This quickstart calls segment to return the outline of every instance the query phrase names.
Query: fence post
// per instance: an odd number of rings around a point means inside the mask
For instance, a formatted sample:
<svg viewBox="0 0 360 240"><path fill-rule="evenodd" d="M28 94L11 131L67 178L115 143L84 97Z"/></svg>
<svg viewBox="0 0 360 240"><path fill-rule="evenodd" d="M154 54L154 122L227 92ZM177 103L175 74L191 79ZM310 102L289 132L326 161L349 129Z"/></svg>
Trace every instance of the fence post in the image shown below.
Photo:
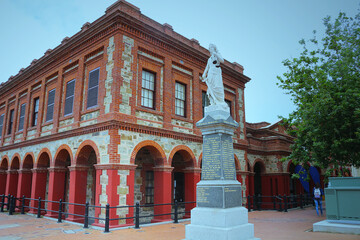
<svg viewBox="0 0 360 240"><path fill-rule="evenodd" d="M12 209L13 209L12 205L13 203L12 198L13 198L12 194L8 200L8 213L9 215L13 215Z"/></svg>
<svg viewBox="0 0 360 240"><path fill-rule="evenodd" d="M262 200L262 196L258 195L258 210L261 211Z"/></svg>
<svg viewBox="0 0 360 240"><path fill-rule="evenodd" d="M248 205L248 212L250 212L251 208L251 204L250 200L251 196L249 195L248 194L247 199L248 203L247 201Z"/></svg>
<svg viewBox="0 0 360 240"><path fill-rule="evenodd" d="M105 226L105 231L103 232L108 233L109 231L109 209L110 205L108 203L106 206L106 211Z"/></svg>
<svg viewBox="0 0 360 240"><path fill-rule="evenodd" d="M283 198L282 200L281 195L277 196L279 197L279 211L282 212L282 202Z"/></svg>
<svg viewBox="0 0 360 240"><path fill-rule="evenodd" d="M25 214L24 210L25 206L25 195L23 195L22 200L21 213L21 214Z"/></svg>
<svg viewBox="0 0 360 240"><path fill-rule="evenodd" d="M2 196L1 208L0 211L3 212L4 212L5 196L6 197L4 193Z"/></svg>
<svg viewBox="0 0 360 240"><path fill-rule="evenodd" d="M10 202L11 196L9 193L8 195L7 199L8 198L6 206L7 206L7 211L11 210L10 209Z"/></svg>
<svg viewBox="0 0 360 240"><path fill-rule="evenodd" d="M300 194L300 208L303 209L303 196L304 195Z"/></svg>
<svg viewBox="0 0 360 240"><path fill-rule="evenodd" d="M62 199L60 199L59 204L58 219L58 221L56 222L61 223L62 221Z"/></svg>
<svg viewBox="0 0 360 240"><path fill-rule="evenodd" d="M89 202L86 202L85 207L85 215L84 224L84 228L88 228L88 221L89 207Z"/></svg>
<svg viewBox="0 0 360 240"><path fill-rule="evenodd" d="M140 210L140 206L139 202L136 202L135 211L135 229L139 229L140 228L139 225L139 218Z"/></svg>
<svg viewBox="0 0 360 240"><path fill-rule="evenodd" d="M174 223L178 223L178 203L176 199L174 202L174 215L175 213L174 219Z"/></svg>
<svg viewBox="0 0 360 240"><path fill-rule="evenodd" d="M38 202L37 217L38 218L42 217L41 216L41 197L39 197Z"/></svg>
<svg viewBox="0 0 360 240"><path fill-rule="evenodd" d="M276 210L276 197L274 196L272 196L273 206L273 210Z"/></svg>
<svg viewBox="0 0 360 240"><path fill-rule="evenodd" d="M288 212L288 201L287 203L288 200L286 195L284 195L284 212Z"/></svg>

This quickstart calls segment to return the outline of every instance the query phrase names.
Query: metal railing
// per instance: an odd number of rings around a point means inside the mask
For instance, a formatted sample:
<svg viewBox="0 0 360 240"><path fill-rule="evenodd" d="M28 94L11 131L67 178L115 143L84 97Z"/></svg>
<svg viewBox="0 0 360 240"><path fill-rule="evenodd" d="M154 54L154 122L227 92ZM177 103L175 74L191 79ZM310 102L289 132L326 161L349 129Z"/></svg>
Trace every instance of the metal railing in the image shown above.
<svg viewBox="0 0 360 240"><path fill-rule="evenodd" d="M141 205L138 203L132 206L127 205L125 206L111 206L107 203L106 206L101 206L91 205L87 202L84 204L65 202L61 199L58 201L43 200L39 197L38 199L28 198L24 196L21 198L16 198L15 196L2 194L4 195L0 195L1 200L0 203L0 211L2 212L7 211L9 215L13 215L17 208L20 214L25 214L26 210L33 209L33 212L36 212L36 217L39 218L45 213L51 212L57 214L57 222L61 223L65 215L80 217L84 222L83 228L89 228L89 219L104 221L104 232L110 232L110 221L116 221L132 219L134 220L134 229L140 229L140 219L145 218L161 216L173 216L173 222L178 223L180 214L190 213L190 211L179 211L179 207L188 204L193 204L197 202L182 202L178 203L175 199L174 203L158 204L151 204ZM167 206L165 205L174 207L174 212L160 214L144 215L140 215L140 207L148 207ZM134 213L132 217L128 217L110 218L110 209L119 209L120 208L134 208ZM102 217L89 216L89 208L105 209L105 217L101 218ZM70 206L71 205L84 207L83 212L84 214L73 213L64 210L66 205ZM45 203L50 203L60 204L57 211L45 208ZM4 209L5 205L7 209Z"/></svg>
<svg viewBox="0 0 360 240"><path fill-rule="evenodd" d="M288 209L300 207L302 209L306 206L311 205L315 205L310 194L300 194L298 195L288 195L290 196L285 195L265 196L259 195L247 196L247 205L248 211L255 210L259 211L264 210L275 210L287 212Z"/></svg>

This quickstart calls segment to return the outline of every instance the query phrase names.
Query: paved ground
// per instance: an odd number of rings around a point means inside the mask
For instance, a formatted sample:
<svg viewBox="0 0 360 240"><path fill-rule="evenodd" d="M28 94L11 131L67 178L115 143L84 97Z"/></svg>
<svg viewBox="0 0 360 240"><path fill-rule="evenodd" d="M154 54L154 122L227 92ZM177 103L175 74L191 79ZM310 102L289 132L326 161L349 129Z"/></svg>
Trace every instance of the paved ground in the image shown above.
<svg viewBox="0 0 360 240"><path fill-rule="evenodd" d="M7 215L7 213L0 213L0 240L42 239L60 240L70 239L74 240L83 239L102 239L133 240L179 240L185 238L185 225L190 223L188 221L177 224L165 224L149 226L144 225L139 229L128 228L130 229L113 230L109 233L103 233L103 230L91 229L84 229L80 226L69 223L56 223L56 220L51 220L43 218L39 219L31 215L21 215L17 214L12 216ZM321 240L360 240L360 235L352 235L312 232L312 224L326 218L324 217L318 217L313 207L310 207L304 210L292 210L287 213L274 211L269 211L253 212L249 213L249 222L255 224L255 236L265 240L308 240L312 239Z"/></svg>

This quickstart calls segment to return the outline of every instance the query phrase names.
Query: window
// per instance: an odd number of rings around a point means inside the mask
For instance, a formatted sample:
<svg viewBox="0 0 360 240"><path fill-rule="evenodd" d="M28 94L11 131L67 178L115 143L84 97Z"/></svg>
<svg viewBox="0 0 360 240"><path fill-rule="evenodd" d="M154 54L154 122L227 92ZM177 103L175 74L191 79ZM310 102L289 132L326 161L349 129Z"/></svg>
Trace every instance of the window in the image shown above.
<svg viewBox="0 0 360 240"><path fill-rule="evenodd" d="M75 83L75 79L68 82L67 81L66 92L65 105L64 116L66 116L72 114L73 110L74 95Z"/></svg>
<svg viewBox="0 0 360 240"><path fill-rule="evenodd" d="M232 102L228 100L225 99L225 101L229 107L230 111L230 116L232 116Z"/></svg>
<svg viewBox="0 0 360 240"><path fill-rule="evenodd" d="M23 130L24 124L25 113L26 103L25 103L21 105L20 109L20 113L19 122L18 129L19 131Z"/></svg>
<svg viewBox="0 0 360 240"><path fill-rule="evenodd" d="M8 134L11 134L13 125L14 115L14 109L12 109L11 111L10 109L9 116L9 121L8 130Z"/></svg>
<svg viewBox="0 0 360 240"><path fill-rule="evenodd" d="M205 107L209 106L210 105L210 101L208 97L206 92L204 90L202 93L202 108L203 116L205 116Z"/></svg>
<svg viewBox="0 0 360 240"><path fill-rule="evenodd" d="M51 90L48 93L47 109L46 114L46 122L54 120L53 119L54 108L55 94L55 89Z"/></svg>
<svg viewBox="0 0 360 240"><path fill-rule="evenodd" d="M2 136L3 124L4 118L4 114L1 114L0 119L0 139Z"/></svg>
<svg viewBox="0 0 360 240"><path fill-rule="evenodd" d="M146 171L146 178L145 195L145 204L153 204L154 202L154 172L152 171Z"/></svg>
<svg viewBox="0 0 360 240"><path fill-rule="evenodd" d="M186 104L185 99L186 94L185 93L185 85L178 82L176 82L175 85L175 114L181 116L185 117L185 108Z"/></svg>
<svg viewBox="0 0 360 240"><path fill-rule="evenodd" d="M142 72L142 87L141 100L141 104L142 106L154 109L154 101L155 81L155 74L144 70Z"/></svg>
<svg viewBox="0 0 360 240"><path fill-rule="evenodd" d="M87 109L94 107L98 105L98 94L99 76L99 68L97 68L89 73L88 96L87 94Z"/></svg>
<svg viewBox="0 0 360 240"><path fill-rule="evenodd" d="M33 111L32 126L36 126L37 124L38 117L39 107L39 97L38 97L34 99Z"/></svg>

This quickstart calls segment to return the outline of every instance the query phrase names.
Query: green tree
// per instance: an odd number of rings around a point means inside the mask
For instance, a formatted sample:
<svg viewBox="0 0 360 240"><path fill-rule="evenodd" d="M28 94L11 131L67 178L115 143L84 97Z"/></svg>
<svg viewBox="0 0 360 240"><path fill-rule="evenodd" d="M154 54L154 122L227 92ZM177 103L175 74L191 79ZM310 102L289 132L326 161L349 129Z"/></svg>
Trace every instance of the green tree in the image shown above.
<svg viewBox="0 0 360 240"><path fill-rule="evenodd" d="M303 46L303 50L299 57L282 61L287 70L282 76L278 76L279 86L291 95L296 108L287 118L283 118L283 122L288 128L291 135L295 137L294 143L291 147L292 153L286 158L292 160L296 164L301 164L306 167L307 163L326 169L339 169L344 166L351 166L360 167L360 12L353 18L347 17L345 13L340 13L337 19L333 20L329 17L324 19L325 35L319 42L316 38L316 34L314 30L314 37L308 41L302 40L298 42Z"/></svg>

